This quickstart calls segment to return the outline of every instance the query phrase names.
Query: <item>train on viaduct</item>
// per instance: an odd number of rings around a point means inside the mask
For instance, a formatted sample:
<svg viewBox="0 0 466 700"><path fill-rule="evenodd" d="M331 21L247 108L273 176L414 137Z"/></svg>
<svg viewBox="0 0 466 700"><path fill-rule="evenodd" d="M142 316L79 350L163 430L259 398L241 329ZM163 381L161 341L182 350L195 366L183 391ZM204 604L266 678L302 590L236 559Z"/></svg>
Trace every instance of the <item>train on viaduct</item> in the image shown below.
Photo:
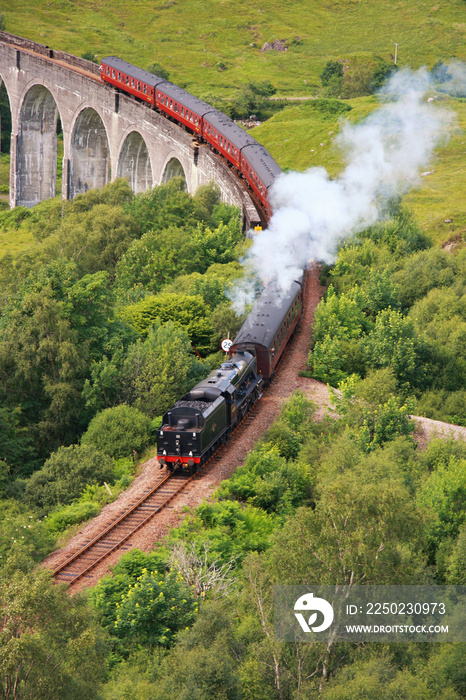
<svg viewBox="0 0 466 700"><path fill-rule="evenodd" d="M59 120L63 136L63 151L61 197L68 200L92 188L100 188L117 177L127 177L134 192L138 193L167 181L175 175L183 175L188 193L194 193L199 186L215 181L220 189L223 201L238 206L242 209L245 226L249 228L259 223L261 219L259 210L248 192L226 163L208 148L200 148L189 132L130 96L123 94L101 80L99 66L86 60L4 32L0 32L0 79L7 91L11 112L10 206L32 206L57 194L57 125Z"/></svg>

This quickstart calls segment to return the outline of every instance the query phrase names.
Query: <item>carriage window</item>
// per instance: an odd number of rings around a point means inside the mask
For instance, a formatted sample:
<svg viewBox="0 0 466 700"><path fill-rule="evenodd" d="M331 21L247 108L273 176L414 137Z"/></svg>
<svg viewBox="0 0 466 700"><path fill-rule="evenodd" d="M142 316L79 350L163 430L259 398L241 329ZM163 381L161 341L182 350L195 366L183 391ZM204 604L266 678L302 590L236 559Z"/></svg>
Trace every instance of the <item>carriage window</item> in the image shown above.
<svg viewBox="0 0 466 700"><path fill-rule="evenodd" d="M177 112L177 103L174 103L174 111Z"/></svg>
<svg viewBox="0 0 466 700"><path fill-rule="evenodd" d="M135 85L135 80L133 79L131 79L131 87L133 87L134 89Z"/></svg>
<svg viewBox="0 0 466 700"><path fill-rule="evenodd" d="M190 121L193 122L193 116L191 112L190 115Z"/></svg>
<svg viewBox="0 0 466 700"><path fill-rule="evenodd" d="M174 108L173 107L173 102L174 101L170 100L170 109Z"/></svg>
<svg viewBox="0 0 466 700"><path fill-rule="evenodd" d="M126 76L126 84L129 85L129 78L130 77Z"/></svg>
<svg viewBox="0 0 466 700"><path fill-rule="evenodd" d="M112 69L112 76L114 79L116 74L114 69Z"/></svg>
<svg viewBox="0 0 466 700"><path fill-rule="evenodd" d="M137 90L140 91L141 91L141 84L139 81L137 84Z"/></svg>
<svg viewBox="0 0 466 700"><path fill-rule="evenodd" d="M143 88L144 95L145 94L147 94L147 87L144 83Z"/></svg>
<svg viewBox="0 0 466 700"><path fill-rule="evenodd" d="M198 125L198 118L196 115L195 120L195 124Z"/></svg>

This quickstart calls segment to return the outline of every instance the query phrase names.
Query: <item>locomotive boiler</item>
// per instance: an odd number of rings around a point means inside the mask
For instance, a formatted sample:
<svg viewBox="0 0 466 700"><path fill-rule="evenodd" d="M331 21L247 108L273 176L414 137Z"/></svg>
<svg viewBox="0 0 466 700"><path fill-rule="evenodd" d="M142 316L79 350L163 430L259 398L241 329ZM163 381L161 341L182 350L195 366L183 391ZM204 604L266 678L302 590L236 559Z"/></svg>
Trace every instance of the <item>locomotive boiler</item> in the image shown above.
<svg viewBox="0 0 466 700"><path fill-rule="evenodd" d="M163 417L162 425L157 434L157 455L160 465L172 471L180 469L194 471L198 470L230 436L233 430L261 395L262 389L272 378L286 346L295 330L302 312L304 276L302 272L292 283L288 290L283 292L275 279L266 286L234 340L230 352L230 357L178 401Z"/></svg>

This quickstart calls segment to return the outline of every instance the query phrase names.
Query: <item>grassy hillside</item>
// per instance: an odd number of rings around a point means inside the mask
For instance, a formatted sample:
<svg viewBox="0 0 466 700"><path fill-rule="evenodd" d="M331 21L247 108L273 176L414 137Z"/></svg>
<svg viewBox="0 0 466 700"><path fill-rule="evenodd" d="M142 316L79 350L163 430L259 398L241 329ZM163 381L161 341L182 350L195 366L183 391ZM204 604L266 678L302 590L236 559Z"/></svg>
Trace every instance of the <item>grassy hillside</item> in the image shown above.
<svg viewBox="0 0 466 700"><path fill-rule="evenodd" d="M453 58L466 59L465 0L450 0L440 3L399 1L391 4L383 0L318 0L308 3L285 0L259 0L253 3L237 0L141 0L129 3L125 0L50 0L12 0L0 10L8 31L78 55L90 51L98 58L112 53L146 68L156 61L170 72L170 79L198 95L208 99L232 97L247 81L270 81L277 89L277 96L314 97L321 93L320 74L328 59L344 59L356 67L379 56L391 63L394 59L395 41L398 45L398 65L415 67ZM437 150L435 161L417 187L405 199L427 231L440 243L466 231L466 216L463 212L466 187L465 148L466 102L451 99L449 105L457 114L457 129L448 143ZM332 144L342 116L319 112L312 101L294 103L254 130L254 136L265 145L283 168L300 170L322 164L333 177L342 167L341 155ZM367 115L377 104L374 97L360 97L345 101L351 108L343 117L355 122ZM285 41L287 51L261 51L263 44L278 39ZM2 234L0 253L10 248L7 235Z"/></svg>
<svg viewBox="0 0 466 700"><path fill-rule="evenodd" d="M241 86L245 80L271 80L282 94L311 94L320 86L319 75L327 59L377 53L388 60L395 52L394 42L398 43L398 63L415 67L455 56L463 60L466 56L465 0L449 0L439 3L405 0L389 3L384 0L315 0L311 2L297 2L293 0L167 0L98 0L12 0L8 3L2 2L2 10L8 31L78 55L89 50L99 57L114 54L145 67L156 61L169 70L171 79L197 93L214 90L221 95ZM263 44L277 39L287 40L287 52L268 51L261 53Z"/></svg>
<svg viewBox="0 0 466 700"><path fill-rule="evenodd" d="M460 234L466 239L466 99L438 98L443 99L444 105L456 114L449 141L437 149L435 157L415 188L405 195L405 204L412 210L423 227L440 245ZM302 170L314 166L324 166L332 176L337 176L343 166L340 152L333 143L340 126L341 115L333 117L315 108L315 100L290 106L253 130L255 136L274 156L283 168ZM343 118L355 122L361 120L377 106L376 97L362 97L345 101L352 109L342 114ZM451 219L451 223L444 222Z"/></svg>

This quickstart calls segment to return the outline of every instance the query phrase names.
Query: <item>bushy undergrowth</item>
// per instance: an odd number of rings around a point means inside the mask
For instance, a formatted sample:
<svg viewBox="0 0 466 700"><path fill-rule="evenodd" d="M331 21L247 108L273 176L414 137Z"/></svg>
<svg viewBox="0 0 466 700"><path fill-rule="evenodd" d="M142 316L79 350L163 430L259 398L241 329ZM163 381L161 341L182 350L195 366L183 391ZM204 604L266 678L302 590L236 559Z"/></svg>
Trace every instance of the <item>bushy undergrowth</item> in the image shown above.
<svg viewBox="0 0 466 700"><path fill-rule="evenodd" d="M385 222L370 228L343 246L330 273L331 284L316 311L312 349L307 362L313 375L335 387L353 375L365 377L368 372L386 367L393 371L399 390L418 399L418 410L429 417L466 425L466 414L463 396L466 385L466 360L464 340L466 329L465 290L465 256L461 252L457 255L434 248L409 215L399 209Z"/></svg>
<svg viewBox="0 0 466 700"><path fill-rule="evenodd" d="M102 580L91 596L101 620L112 636L114 669L103 693L109 698L123 698L122 689L138 700L155 691L164 700L190 696L205 698L221 691L221 697L277 697L274 676L267 671L274 662L291 698L303 673L309 673L306 690L338 698L347 678L364 677L363 664L383 664L395 689L402 669L407 696L433 699L441 686L455 700L462 696L463 676L457 674L459 657L441 660L432 646L420 660L414 644L402 659L388 645L368 651L338 642L329 646L327 659L310 653L309 645L289 645L273 639L272 596L273 584L320 583L347 583L353 578L379 584L435 582L452 583L463 579L458 575L464 556L464 483L466 452L462 443L435 439L425 453L418 452L410 435L414 427L391 370L381 369L360 380L353 379L334 399L337 413L318 424L312 421L313 405L299 392L283 405L281 415L244 463L219 489L213 500L194 509L158 548L148 555L135 551L124 556L110 577ZM172 624L178 624L175 608L161 638L158 625L133 608L150 592L165 621L164 587L175 586L190 585L190 593L184 595L184 606L198 601L198 609L190 619L180 616L187 628L174 634ZM431 693L427 679L436 663L445 670L449 662L454 673L436 674L437 691ZM336 675L322 678L322 663L333 662ZM170 600L175 604L178 593L173 589Z"/></svg>

